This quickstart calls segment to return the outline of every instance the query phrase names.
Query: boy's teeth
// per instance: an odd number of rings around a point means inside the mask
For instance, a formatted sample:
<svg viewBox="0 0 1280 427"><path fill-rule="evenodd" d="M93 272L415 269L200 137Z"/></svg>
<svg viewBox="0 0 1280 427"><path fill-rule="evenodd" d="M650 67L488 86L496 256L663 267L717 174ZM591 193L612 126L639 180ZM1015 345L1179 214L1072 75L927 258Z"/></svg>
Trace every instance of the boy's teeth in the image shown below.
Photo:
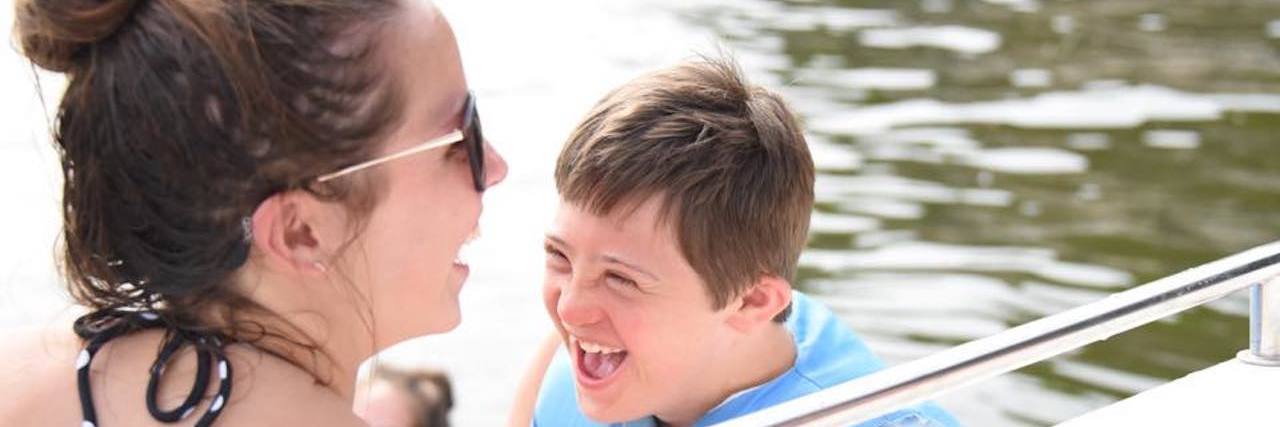
<svg viewBox="0 0 1280 427"><path fill-rule="evenodd" d="M592 353L597 353L610 354L620 352L623 350L605 346L595 343L586 341L578 340L579 345L585 352Z"/></svg>

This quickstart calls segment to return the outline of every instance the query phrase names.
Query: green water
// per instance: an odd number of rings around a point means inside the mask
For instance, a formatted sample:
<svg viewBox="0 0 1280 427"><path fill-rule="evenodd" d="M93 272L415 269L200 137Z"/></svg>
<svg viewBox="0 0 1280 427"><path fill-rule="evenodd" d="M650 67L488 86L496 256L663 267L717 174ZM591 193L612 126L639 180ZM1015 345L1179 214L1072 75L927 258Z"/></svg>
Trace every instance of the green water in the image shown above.
<svg viewBox="0 0 1280 427"><path fill-rule="evenodd" d="M908 360L1010 327L1279 238L1280 228L1280 33L1280 1L1189 1L1055 1L1051 2L895 1L729 2L679 9L686 22L715 31L749 68L762 69L807 119L820 171L817 211L829 220L818 221L799 286L822 297L892 363ZM1050 425L1163 382L1222 361L1248 345L1247 308L1241 295L1232 297L939 399L970 425Z"/></svg>

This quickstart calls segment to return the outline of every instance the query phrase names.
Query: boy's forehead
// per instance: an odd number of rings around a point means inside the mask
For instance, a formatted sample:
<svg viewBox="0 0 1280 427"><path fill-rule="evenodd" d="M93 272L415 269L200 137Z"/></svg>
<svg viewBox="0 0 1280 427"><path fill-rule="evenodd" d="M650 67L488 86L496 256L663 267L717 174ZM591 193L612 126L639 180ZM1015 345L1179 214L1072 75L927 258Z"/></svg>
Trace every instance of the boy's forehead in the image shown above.
<svg viewBox="0 0 1280 427"><path fill-rule="evenodd" d="M590 212L578 204L561 200L556 217L547 233L547 238L586 258L605 261L612 259L624 260L664 280L681 282L692 281L702 283L698 274L690 264L677 240L671 221L660 220L661 203L654 198L638 204L632 209L614 209L603 215Z"/></svg>
<svg viewBox="0 0 1280 427"><path fill-rule="evenodd" d="M625 227L644 232L665 234L672 232L670 224L667 224L665 212L665 200L659 196L652 196L645 198L638 198L628 199L619 203L608 213L606 218L620 231Z"/></svg>
<svg viewBox="0 0 1280 427"><path fill-rule="evenodd" d="M591 212L578 203L561 199L555 219L547 233L549 237L565 240L572 236L584 233L596 233L607 232L633 237L643 237L648 241L661 246L674 243L675 239L674 229L663 213L663 204L659 197L652 197L637 202L631 201L616 205L606 213ZM588 239L593 236L580 236Z"/></svg>

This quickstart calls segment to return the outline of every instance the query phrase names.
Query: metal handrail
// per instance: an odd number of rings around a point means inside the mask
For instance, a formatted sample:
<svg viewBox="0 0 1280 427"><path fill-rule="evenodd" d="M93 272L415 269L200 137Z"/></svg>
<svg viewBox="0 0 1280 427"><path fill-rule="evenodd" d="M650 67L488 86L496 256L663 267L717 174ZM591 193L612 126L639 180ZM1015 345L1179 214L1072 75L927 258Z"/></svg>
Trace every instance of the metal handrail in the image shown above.
<svg viewBox="0 0 1280 427"><path fill-rule="evenodd" d="M1218 299L1238 290L1253 286L1251 310L1251 350L1242 351L1241 361L1269 366L1280 364L1280 241L1267 244L1112 295L1101 300L1033 321L985 338L973 341L719 424L724 427L853 425L905 406L921 402L940 394L1032 364L1168 316ZM1273 278L1271 284L1260 285Z"/></svg>

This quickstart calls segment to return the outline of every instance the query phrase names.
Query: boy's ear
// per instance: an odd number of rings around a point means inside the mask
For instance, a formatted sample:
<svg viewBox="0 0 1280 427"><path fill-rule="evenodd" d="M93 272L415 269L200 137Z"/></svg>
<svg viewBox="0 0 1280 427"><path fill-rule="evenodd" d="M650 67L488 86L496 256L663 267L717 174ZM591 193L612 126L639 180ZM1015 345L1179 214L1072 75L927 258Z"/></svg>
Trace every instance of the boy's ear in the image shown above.
<svg viewBox="0 0 1280 427"><path fill-rule="evenodd" d="M317 210L321 207L315 199L292 192L274 194L259 204L251 218L252 245L253 249L268 269L297 274L312 275L323 274L325 270L319 227L314 221L319 218Z"/></svg>
<svg viewBox="0 0 1280 427"><path fill-rule="evenodd" d="M773 319L791 304L791 286L788 281L774 275L766 275L761 277L750 287L730 304L735 309L728 320L735 329L745 332L773 323Z"/></svg>

